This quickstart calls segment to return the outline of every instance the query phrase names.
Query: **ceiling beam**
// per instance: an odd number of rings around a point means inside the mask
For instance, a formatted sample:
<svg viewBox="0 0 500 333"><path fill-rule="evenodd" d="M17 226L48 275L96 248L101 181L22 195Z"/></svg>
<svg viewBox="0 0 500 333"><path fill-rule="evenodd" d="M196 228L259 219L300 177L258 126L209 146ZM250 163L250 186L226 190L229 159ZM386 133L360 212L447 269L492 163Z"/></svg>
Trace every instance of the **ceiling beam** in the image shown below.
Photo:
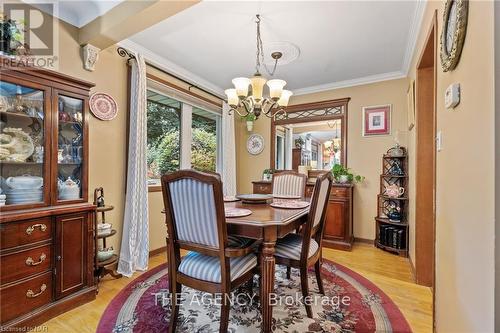
<svg viewBox="0 0 500 333"><path fill-rule="evenodd" d="M133 0L125 0L103 15L98 17L83 27L79 31L79 41L80 45L91 44L101 49L104 49L135 34L148 28L153 25L190 7L201 1L199 0L183 0L177 1L145 0L141 1Z"/></svg>

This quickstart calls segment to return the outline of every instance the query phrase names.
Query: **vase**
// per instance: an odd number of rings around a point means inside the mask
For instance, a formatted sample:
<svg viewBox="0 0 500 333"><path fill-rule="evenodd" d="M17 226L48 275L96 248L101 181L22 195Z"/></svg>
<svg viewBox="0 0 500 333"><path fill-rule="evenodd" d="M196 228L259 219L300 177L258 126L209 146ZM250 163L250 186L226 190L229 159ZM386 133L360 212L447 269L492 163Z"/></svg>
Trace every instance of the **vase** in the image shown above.
<svg viewBox="0 0 500 333"><path fill-rule="evenodd" d="M340 175L339 178L339 183L346 184L344 183L348 183L349 179L350 178L346 175Z"/></svg>
<svg viewBox="0 0 500 333"><path fill-rule="evenodd" d="M247 121L246 124L247 129L250 133L253 129L253 122L251 121Z"/></svg>

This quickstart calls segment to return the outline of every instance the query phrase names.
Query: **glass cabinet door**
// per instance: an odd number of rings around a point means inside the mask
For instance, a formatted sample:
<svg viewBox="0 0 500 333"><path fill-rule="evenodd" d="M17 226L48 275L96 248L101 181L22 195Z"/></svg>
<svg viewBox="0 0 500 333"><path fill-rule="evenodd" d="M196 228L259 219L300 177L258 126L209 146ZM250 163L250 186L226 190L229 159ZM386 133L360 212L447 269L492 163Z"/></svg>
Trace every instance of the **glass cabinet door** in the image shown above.
<svg viewBox="0 0 500 333"><path fill-rule="evenodd" d="M57 201L70 201L82 199L82 184L84 184L83 174L84 162L84 133L83 112L85 100L60 93L57 97L58 121L57 146L57 192Z"/></svg>
<svg viewBox="0 0 500 333"><path fill-rule="evenodd" d="M47 106L44 100L51 91L43 88L37 89L32 86L14 83L1 80L0 85L0 206L36 206L48 201L48 196L44 190L49 175L46 166L46 159L47 155L46 149L45 124L51 120L46 118Z"/></svg>

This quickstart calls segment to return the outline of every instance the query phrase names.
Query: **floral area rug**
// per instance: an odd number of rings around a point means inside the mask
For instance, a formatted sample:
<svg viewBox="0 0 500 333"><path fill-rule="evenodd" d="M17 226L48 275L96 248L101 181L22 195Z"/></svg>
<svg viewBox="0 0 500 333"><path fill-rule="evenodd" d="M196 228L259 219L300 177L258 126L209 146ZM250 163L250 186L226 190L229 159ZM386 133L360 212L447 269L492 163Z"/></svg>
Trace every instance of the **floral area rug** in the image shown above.
<svg viewBox="0 0 500 333"><path fill-rule="evenodd" d="M357 332L411 332L409 325L400 311L389 297L367 279L345 267L324 259L322 273L325 296L319 294L314 272L310 271L308 276L311 299L302 299L299 272L293 268L291 280L286 279L286 269L280 266L276 266L276 277L273 316L273 328L275 332L340 332L344 333ZM111 301L100 320L97 333L145 333L168 332L170 312L170 300L168 296L167 265L163 264L138 277L127 286ZM183 286L177 332L213 333L219 331L220 307L220 296L201 292ZM258 278L255 276L253 294L242 288L234 292L230 300L232 304L230 313L229 332L260 332L261 319L258 292ZM312 304L314 319L307 318L304 301Z"/></svg>

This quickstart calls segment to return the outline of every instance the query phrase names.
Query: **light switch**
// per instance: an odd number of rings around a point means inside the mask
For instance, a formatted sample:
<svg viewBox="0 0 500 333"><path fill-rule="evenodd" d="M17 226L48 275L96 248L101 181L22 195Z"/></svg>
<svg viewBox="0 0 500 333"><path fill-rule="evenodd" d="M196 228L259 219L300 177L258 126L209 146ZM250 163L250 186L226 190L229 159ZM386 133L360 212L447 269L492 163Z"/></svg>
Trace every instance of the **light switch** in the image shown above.
<svg viewBox="0 0 500 333"><path fill-rule="evenodd" d="M438 152L442 150L442 132L440 131L438 131L436 137L436 149Z"/></svg>

